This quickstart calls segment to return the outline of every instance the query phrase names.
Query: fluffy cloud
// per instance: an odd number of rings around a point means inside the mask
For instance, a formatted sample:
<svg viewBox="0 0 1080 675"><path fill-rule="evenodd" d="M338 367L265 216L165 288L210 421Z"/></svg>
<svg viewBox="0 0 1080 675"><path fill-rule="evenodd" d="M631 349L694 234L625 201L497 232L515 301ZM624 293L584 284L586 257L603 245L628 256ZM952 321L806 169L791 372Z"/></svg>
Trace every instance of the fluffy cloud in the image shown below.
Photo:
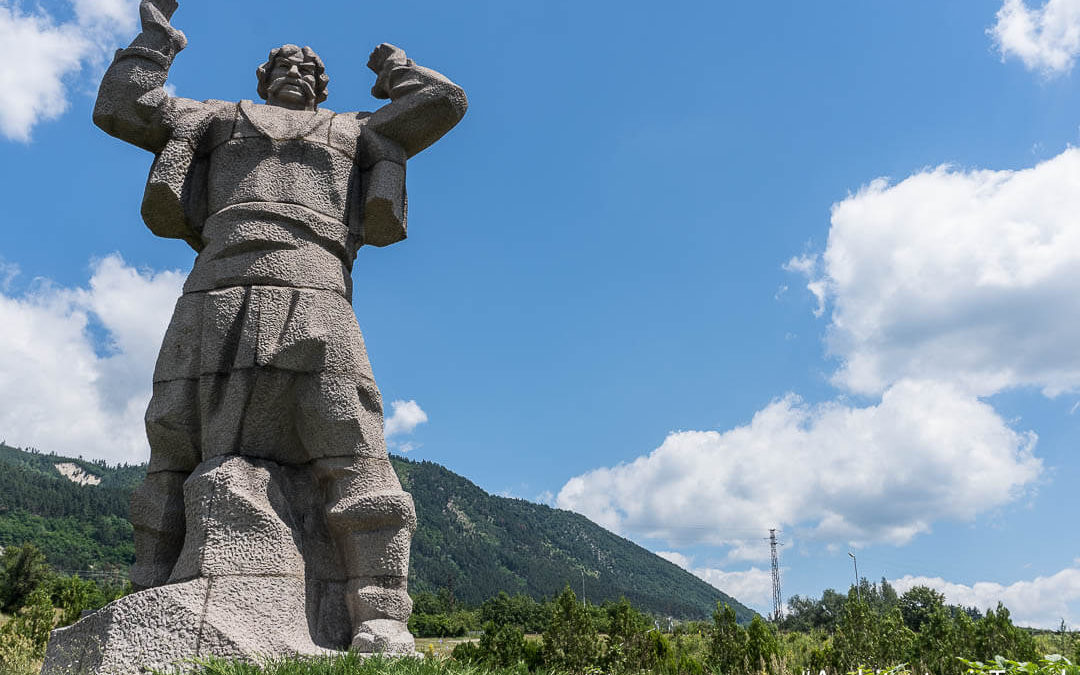
<svg viewBox="0 0 1080 675"><path fill-rule="evenodd" d="M406 401L402 400L396 400L391 403L392 414L384 421L384 435L388 438L396 435L409 434L420 424L429 421L426 412L413 400Z"/></svg>
<svg viewBox="0 0 1080 675"><path fill-rule="evenodd" d="M942 519L966 521L1011 501L1024 492L1040 475L1042 462L1032 455L1036 435L1014 431L986 404L942 382L903 380L888 388L878 405L859 408L835 402L809 406L790 394L757 412L749 424L727 431L683 431L670 434L659 448L629 463L597 469L569 480L556 497L558 507L574 510L615 531L680 544L692 542L732 546L734 560L767 557L767 550L755 541L770 528L777 527L827 541L904 543Z"/></svg>
<svg viewBox="0 0 1080 675"><path fill-rule="evenodd" d="M1080 311L1080 224L1075 215L1080 212L1080 149L1069 149L1052 159L1022 171L962 171L943 167L921 172L893 185L880 178L834 206L828 244L815 272L805 259L788 267L810 272L810 289L818 298L822 287L832 307L827 349L842 362L834 383L856 392L875 395L902 378L935 379L952 382L981 397L1012 387L1036 386L1051 396L1080 387L1080 324L1073 319Z"/></svg>
<svg viewBox="0 0 1080 675"><path fill-rule="evenodd" d="M764 614L771 610L772 596L771 571L752 567L750 569L739 571L728 571L712 568L695 568L688 570L693 574L732 597Z"/></svg>
<svg viewBox="0 0 1080 675"><path fill-rule="evenodd" d="M898 592L903 592L917 585L929 586L944 594L948 603L976 607L982 610L995 607L998 602L1003 602L1009 609L1015 623L1049 629L1057 629L1062 619L1069 625L1080 621L1080 567L1070 567L1050 576L1017 582L1007 585L991 582L977 582L971 585L953 583L940 578L905 576L892 582Z"/></svg>
<svg viewBox="0 0 1080 675"><path fill-rule="evenodd" d="M771 609L772 596L771 571L754 567L741 571L729 571L713 568L692 566L692 559L678 552L659 551L655 554L685 569L725 593L764 614Z"/></svg>
<svg viewBox="0 0 1080 675"><path fill-rule="evenodd" d="M681 553L672 551L656 551L655 554L664 559L684 569L689 570L692 559L689 557Z"/></svg>
<svg viewBox="0 0 1080 675"><path fill-rule="evenodd" d="M59 24L39 6L28 12L9 0L0 0L0 43L5 46L7 57L0 62L0 87L5 93L0 99L0 133L11 140L28 141L33 127L39 122L59 117L68 107L66 81L87 64L99 61L120 38L134 29L138 3L134 0L76 0L72 3L74 20Z"/></svg>
<svg viewBox="0 0 1080 675"><path fill-rule="evenodd" d="M1042 463L1033 454L1036 434L1012 429L984 399L1011 388L1036 387L1049 397L1080 390L1080 324L1073 318L1080 314L1080 191L1080 149L1068 149L1052 159L1020 171L960 170L945 166L924 170L898 183L878 179L833 206L828 243L823 253L792 258L784 269L806 276L820 316L828 311L827 350L839 362L832 382L843 390L874 398L872 406L853 406L844 399L809 406L790 394L759 411L748 425L725 431L673 432L658 449L629 463L593 471L567 481L556 501L620 532L677 543L709 543L729 546L729 561L764 558L764 549L739 533L750 527L762 532L773 526L833 543L905 543L940 520L968 520L1017 498L1037 481Z"/></svg>
<svg viewBox="0 0 1080 675"><path fill-rule="evenodd" d="M63 288L37 279L29 292L19 295L0 292L0 400L0 427L8 444L35 446L44 449L103 458L115 462L138 462L146 459L149 452L141 420L149 397L154 358L185 276L178 272L151 272L132 269L117 254L93 263L91 279L87 288Z"/></svg>
<svg viewBox="0 0 1080 675"><path fill-rule="evenodd" d="M1003 58L1010 56L1019 57L1028 69L1041 71L1047 74L1061 73L1070 70L1080 49L1080 0L1049 0L1040 8L1029 8L1023 0L1005 0L996 17L996 23L989 31L1000 49Z"/></svg>

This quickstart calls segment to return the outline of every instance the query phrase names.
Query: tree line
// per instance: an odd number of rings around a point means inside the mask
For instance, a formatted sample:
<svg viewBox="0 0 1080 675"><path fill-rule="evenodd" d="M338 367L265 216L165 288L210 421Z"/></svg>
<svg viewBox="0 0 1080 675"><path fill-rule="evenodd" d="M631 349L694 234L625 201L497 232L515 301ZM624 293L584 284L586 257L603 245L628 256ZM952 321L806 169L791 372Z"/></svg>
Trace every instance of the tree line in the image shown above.
<svg viewBox="0 0 1080 675"><path fill-rule="evenodd" d="M1056 635L1039 635L1013 624L1009 610L1001 604L987 610L946 604L943 595L925 586L916 586L899 595L884 578L878 585L863 579L845 595L829 589L820 598L792 596L785 617L771 623L756 614L749 623L740 623L732 607L720 603L710 622L679 622L651 616L623 601L596 606L580 602L569 587L553 600L538 602L527 596L500 594L474 609L462 608L447 591L418 596L410 628L419 636L480 635L478 640L456 646L454 658L493 668L517 667L535 671L627 673L648 671L668 674L775 675L822 671L835 674L892 668L905 663L912 672L959 675L969 668L962 660L991 662L996 658L1029 663L1050 652L1063 653L1075 662L1080 660L1080 641L1063 629Z"/></svg>

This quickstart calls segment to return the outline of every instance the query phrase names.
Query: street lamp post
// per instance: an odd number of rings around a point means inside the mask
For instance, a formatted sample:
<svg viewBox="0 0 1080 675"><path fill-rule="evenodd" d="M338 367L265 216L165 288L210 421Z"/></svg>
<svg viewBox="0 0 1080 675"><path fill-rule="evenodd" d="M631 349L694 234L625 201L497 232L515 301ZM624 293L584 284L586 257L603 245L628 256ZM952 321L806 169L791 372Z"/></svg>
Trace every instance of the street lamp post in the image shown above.
<svg viewBox="0 0 1080 675"><path fill-rule="evenodd" d="M582 567L581 571L582 579L582 597L583 607L587 606L586 605L585 596L585 579L584 570Z"/></svg>
<svg viewBox="0 0 1080 675"><path fill-rule="evenodd" d="M853 553L849 551L848 555L852 558L854 566L855 578L855 585L857 593L857 598L860 603L861 601L861 592L857 567L857 561L856 557Z"/></svg>

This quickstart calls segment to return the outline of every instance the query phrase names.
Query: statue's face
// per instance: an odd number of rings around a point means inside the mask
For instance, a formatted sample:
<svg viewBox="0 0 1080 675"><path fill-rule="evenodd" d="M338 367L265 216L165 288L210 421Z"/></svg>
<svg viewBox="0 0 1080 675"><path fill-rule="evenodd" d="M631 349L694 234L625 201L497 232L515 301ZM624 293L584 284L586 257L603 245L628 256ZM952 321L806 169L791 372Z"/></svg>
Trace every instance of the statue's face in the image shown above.
<svg viewBox="0 0 1080 675"><path fill-rule="evenodd" d="M281 55L276 58L268 77L269 81L267 103L296 110L314 110L316 105L316 63L306 59L303 53L297 53L290 56Z"/></svg>

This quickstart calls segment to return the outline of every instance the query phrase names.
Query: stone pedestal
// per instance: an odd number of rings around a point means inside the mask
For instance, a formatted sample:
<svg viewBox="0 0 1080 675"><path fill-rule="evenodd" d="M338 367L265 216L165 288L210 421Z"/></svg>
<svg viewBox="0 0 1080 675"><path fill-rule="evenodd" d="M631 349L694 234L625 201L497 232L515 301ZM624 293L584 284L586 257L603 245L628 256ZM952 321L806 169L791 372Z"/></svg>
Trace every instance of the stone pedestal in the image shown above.
<svg viewBox="0 0 1080 675"><path fill-rule="evenodd" d="M229 455L204 462L183 485L188 527L184 546L168 584L123 597L71 626L52 632L42 675L83 674L120 675L170 669L193 657L276 657L299 654L320 655L350 648L349 617L345 602L346 579L340 557L327 529L322 492L307 467L287 467L273 462Z"/></svg>

